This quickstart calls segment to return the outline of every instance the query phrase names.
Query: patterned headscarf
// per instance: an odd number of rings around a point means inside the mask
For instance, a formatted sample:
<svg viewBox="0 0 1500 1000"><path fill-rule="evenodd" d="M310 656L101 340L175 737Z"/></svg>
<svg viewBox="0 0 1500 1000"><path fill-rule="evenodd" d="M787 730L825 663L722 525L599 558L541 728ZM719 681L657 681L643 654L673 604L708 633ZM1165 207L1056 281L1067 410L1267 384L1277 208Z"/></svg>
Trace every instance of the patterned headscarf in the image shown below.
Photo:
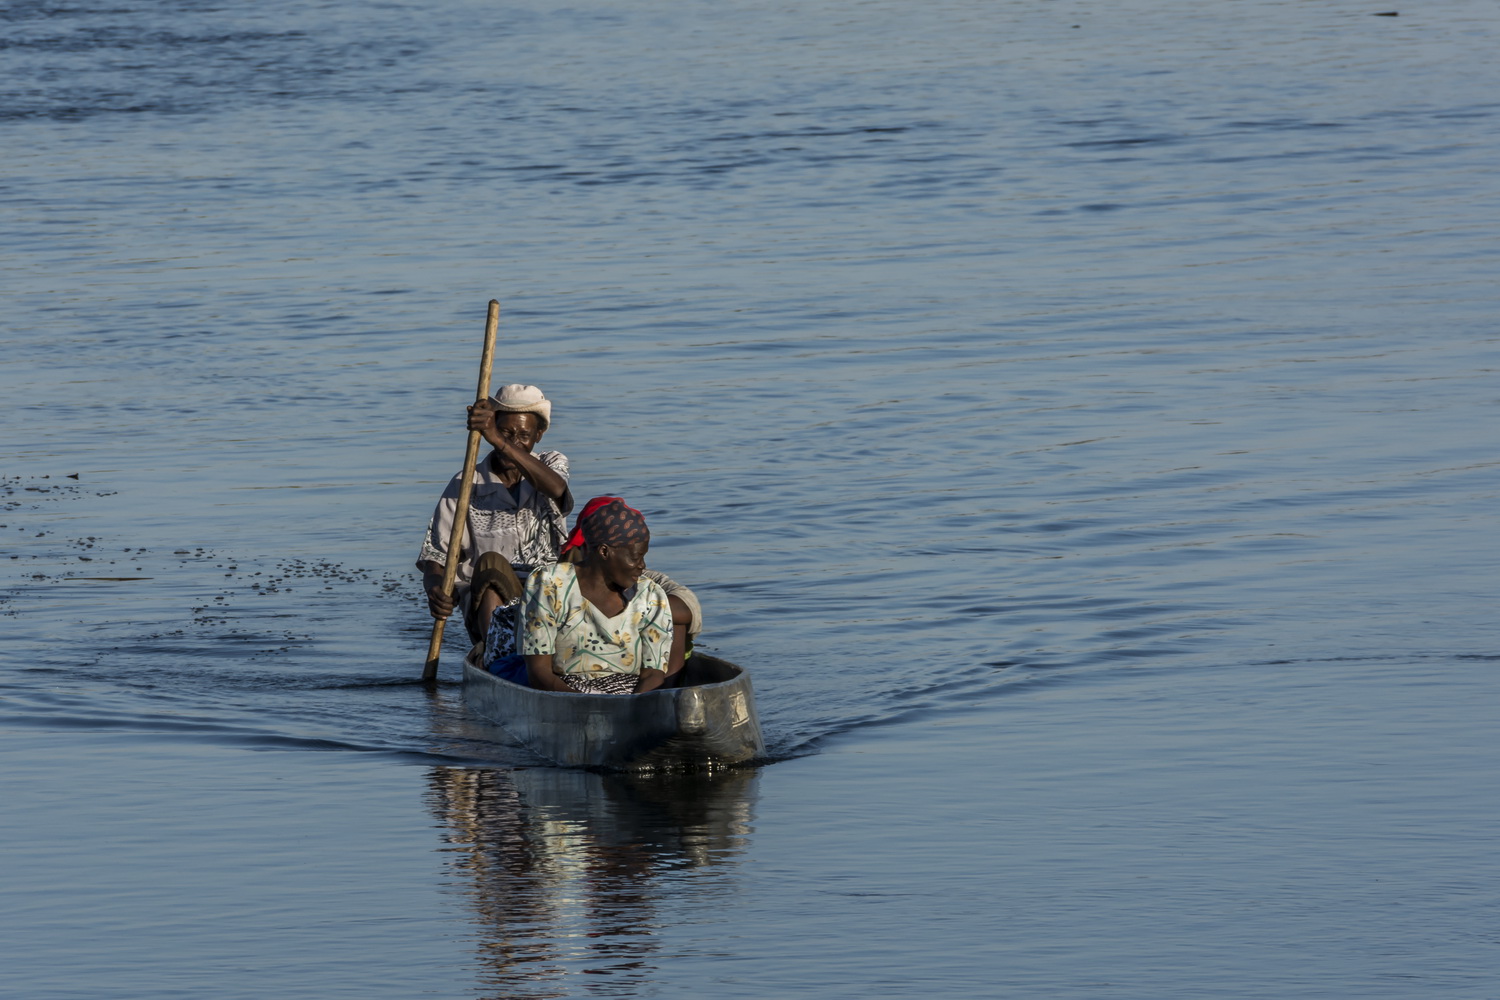
<svg viewBox="0 0 1500 1000"><path fill-rule="evenodd" d="M625 545L638 541L649 541L649 533L644 516L640 511L627 505L622 498L604 496L589 500L579 515L575 528L560 553L564 555L574 548L604 544L615 546Z"/></svg>

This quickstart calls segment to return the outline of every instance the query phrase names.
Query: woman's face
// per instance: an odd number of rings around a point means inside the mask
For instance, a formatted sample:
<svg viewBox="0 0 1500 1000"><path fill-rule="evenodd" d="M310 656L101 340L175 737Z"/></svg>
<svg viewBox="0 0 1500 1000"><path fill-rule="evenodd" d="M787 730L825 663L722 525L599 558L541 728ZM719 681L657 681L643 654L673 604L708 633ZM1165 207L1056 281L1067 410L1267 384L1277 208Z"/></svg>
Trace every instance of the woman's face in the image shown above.
<svg viewBox="0 0 1500 1000"><path fill-rule="evenodd" d="M649 546L649 541L638 541L619 546L603 545L598 546L597 551L607 585L616 590L624 590L636 584L645 568L645 559Z"/></svg>

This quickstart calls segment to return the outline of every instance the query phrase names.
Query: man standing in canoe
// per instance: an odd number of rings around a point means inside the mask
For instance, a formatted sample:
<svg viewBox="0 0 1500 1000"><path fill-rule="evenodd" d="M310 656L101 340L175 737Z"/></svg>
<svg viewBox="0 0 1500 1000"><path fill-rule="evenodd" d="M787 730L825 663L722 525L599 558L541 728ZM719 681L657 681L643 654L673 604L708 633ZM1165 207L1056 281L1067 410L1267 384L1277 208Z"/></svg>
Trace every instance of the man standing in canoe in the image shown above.
<svg viewBox="0 0 1500 1000"><path fill-rule="evenodd" d="M455 594L472 642L482 642L494 609L520 598L521 583L537 566L555 563L568 534L565 519L574 506L569 486L569 466L566 457L558 451L533 452L550 423L551 403L535 385L510 384L488 399L469 407L468 429L479 433L494 449L476 465ZM423 572L430 613L436 618L449 618L455 607L454 599L443 593L442 582L461 481L457 474L444 490L432 518L416 565Z"/></svg>

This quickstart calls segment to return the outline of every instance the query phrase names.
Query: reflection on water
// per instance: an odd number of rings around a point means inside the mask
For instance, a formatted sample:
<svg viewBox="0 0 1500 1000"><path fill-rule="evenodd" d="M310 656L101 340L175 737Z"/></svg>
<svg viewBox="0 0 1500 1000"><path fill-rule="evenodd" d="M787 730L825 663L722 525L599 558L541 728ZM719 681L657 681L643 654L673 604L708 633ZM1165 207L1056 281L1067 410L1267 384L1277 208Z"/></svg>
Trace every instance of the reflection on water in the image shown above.
<svg viewBox="0 0 1500 1000"><path fill-rule="evenodd" d="M630 995L653 975L664 929L657 913L658 901L681 877L693 877L695 893L713 892L712 882L728 882L749 842L758 771L747 769L708 774L618 775L549 768L501 769L432 768L429 801L434 813L448 828L449 869L479 917L480 976L493 997L543 998L576 995Z"/></svg>

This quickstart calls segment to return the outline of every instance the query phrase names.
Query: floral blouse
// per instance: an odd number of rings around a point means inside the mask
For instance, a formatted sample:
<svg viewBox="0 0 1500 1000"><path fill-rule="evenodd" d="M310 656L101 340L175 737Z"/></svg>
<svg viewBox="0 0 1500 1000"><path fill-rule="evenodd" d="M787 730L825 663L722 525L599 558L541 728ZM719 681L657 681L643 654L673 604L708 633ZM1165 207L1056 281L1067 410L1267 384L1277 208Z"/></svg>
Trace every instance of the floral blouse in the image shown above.
<svg viewBox="0 0 1500 1000"><path fill-rule="evenodd" d="M672 639L672 616L665 590L660 585L643 576L638 582L622 613L608 618L582 596L573 564L561 563L538 567L526 581L522 605L522 626L519 645L521 655L553 655L555 672L566 675L638 674L644 669L665 670Z"/></svg>

